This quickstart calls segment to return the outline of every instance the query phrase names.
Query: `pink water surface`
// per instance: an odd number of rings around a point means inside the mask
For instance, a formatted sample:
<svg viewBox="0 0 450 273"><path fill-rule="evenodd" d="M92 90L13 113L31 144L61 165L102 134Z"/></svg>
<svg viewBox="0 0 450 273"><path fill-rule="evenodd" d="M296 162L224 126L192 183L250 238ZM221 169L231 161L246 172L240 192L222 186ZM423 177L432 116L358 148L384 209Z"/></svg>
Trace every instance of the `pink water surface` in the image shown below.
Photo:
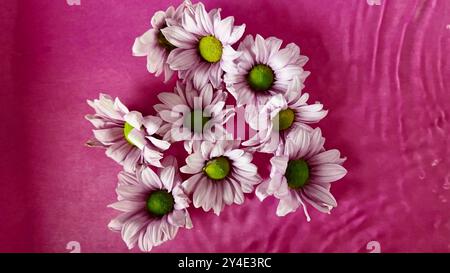
<svg viewBox="0 0 450 273"><path fill-rule="evenodd" d="M205 0L207 8L222 7L224 16L234 15L238 24L247 23L247 33L278 36L286 42L296 42L310 59L306 67L312 73L305 83L313 101L320 100L330 111L328 117L320 123L328 148L338 148L348 159L345 165L349 174L331 188L340 205L328 216L310 209L312 222L308 223L300 210L281 219L275 215L277 201L271 198L261 203L250 193L244 205L227 207L219 217L191 207L194 230L180 230L175 240L153 249L157 252L367 252L367 242L378 241L382 252L450 252L450 153L448 139L450 112L450 0L382 0L382 6L369 6L366 0L250 0ZM65 0L2 0L0 6L0 45L1 123L3 131L0 137L0 251L65 252L68 241L79 241L82 252L128 252L119 234L109 231L106 224L118 213L105 206L115 200L116 175L121 169L99 150L86 148L83 143L91 136L91 125L82 117L91 110L84 101L97 97L100 91L119 97L132 109L153 115L157 92L173 90L174 80L165 86L161 79L147 73L144 58L131 57L131 46L135 37L147 30L152 13L181 1L119 0L81 0L81 6L69 6ZM270 156L258 155L256 161L262 175L268 176ZM185 155L180 144L169 151L183 161Z"/></svg>

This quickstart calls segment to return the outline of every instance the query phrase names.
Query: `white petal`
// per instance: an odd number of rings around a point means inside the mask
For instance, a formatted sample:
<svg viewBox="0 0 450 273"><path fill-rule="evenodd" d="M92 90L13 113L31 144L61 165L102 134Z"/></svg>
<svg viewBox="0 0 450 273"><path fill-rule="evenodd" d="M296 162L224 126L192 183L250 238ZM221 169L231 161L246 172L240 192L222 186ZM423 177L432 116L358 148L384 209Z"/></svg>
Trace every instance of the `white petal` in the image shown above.
<svg viewBox="0 0 450 273"><path fill-rule="evenodd" d="M133 147L127 142L125 141L120 141L110 146L106 151L106 155L116 161L117 163L122 164L127 155Z"/></svg>
<svg viewBox="0 0 450 273"><path fill-rule="evenodd" d="M208 188L208 182L207 180L204 176L199 179L198 184L193 193L193 197L192 198L194 206L194 207L198 208L202 206L205 198L204 199L207 190Z"/></svg>
<svg viewBox="0 0 450 273"><path fill-rule="evenodd" d="M335 207L337 206L337 202L334 197L329 190L326 189L322 186L315 184L311 183L304 187L303 192L312 200L320 204L325 204L330 206Z"/></svg>
<svg viewBox="0 0 450 273"><path fill-rule="evenodd" d="M223 199L226 205L231 205L233 202L234 198L234 194L231 186L230 183L222 183Z"/></svg>
<svg viewBox="0 0 450 273"><path fill-rule="evenodd" d="M220 40L223 44L227 43L230 37L234 22L234 16L230 16L218 22L217 21L217 25L215 25L215 34L216 38Z"/></svg>
<svg viewBox="0 0 450 273"><path fill-rule="evenodd" d="M283 155L281 156L275 156L270 159L270 162L273 170L278 172L282 174L284 174L286 170L289 159L288 156Z"/></svg>
<svg viewBox="0 0 450 273"><path fill-rule="evenodd" d="M211 85L209 83L202 88L200 95L201 98L202 96L202 106L205 107L211 104L213 95L213 90Z"/></svg>
<svg viewBox="0 0 450 273"><path fill-rule="evenodd" d="M323 164L315 166L314 166L311 171L314 181L320 182L323 183L328 183L336 181L340 179L346 175L347 173L346 169L340 165L336 164Z"/></svg>
<svg viewBox="0 0 450 273"><path fill-rule="evenodd" d="M322 137L322 134L320 128L315 128L310 134L310 142L308 154L305 156L310 157L318 153L322 150L323 150L323 146L325 141L325 138Z"/></svg>
<svg viewBox="0 0 450 273"><path fill-rule="evenodd" d="M179 48L180 49L188 49L193 48L195 43L196 43L197 39L194 35L188 32L181 27L179 26L172 26L161 29L161 31L167 40L173 45Z"/></svg>
<svg viewBox="0 0 450 273"><path fill-rule="evenodd" d="M320 202L318 202L313 200L305 194L304 193L300 193L301 198L307 202L309 204L319 211L323 213L330 213L330 212L333 207Z"/></svg>
<svg viewBox="0 0 450 273"><path fill-rule="evenodd" d="M151 19L151 24L154 29L158 29L165 24L166 13L163 11L158 11L157 10Z"/></svg>
<svg viewBox="0 0 450 273"><path fill-rule="evenodd" d="M132 148L125 158L123 162L124 170L129 172L133 172L136 168L136 166L140 163L142 152L141 154L141 150L134 148L133 150Z"/></svg>
<svg viewBox="0 0 450 273"><path fill-rule="evenodd" d="M124 212L136 211L141 209L145 207L145 202L139 202L127 200L122 200L109 205L108 206L108 207Z"/></svg>
<svg viewBox="0 0 450 273"><path fill-rule="evenodd" d="M150 29L141 36L136 38L134 43L132 47L132 52L133 56L144 56L148 55L149 52L151 47L150 47L149 43L151 39L152 36L153 38L156 34L156 32L154 29Z"/></svg>
<svg viewBox="0 0 450 273"><path fill-rule="evenodd" d="M164 186L169 192L172 190L174 182L175 172L175 168L173 167L165 167L161 172L160 179Z"/></svg>
<svg viewBox="0 0 450 273"><path fill-rule="evenodd" d="M142 152L144 160L149 164L150 164L157 167L162 167L159 161L163 156L164 155L160 152L152 149L146 146L144 146Z"/></svg>
<svg viewBox="0 0 450 273"><path fill-rule="evenodd" d="M155 138L156 137L147 137L151 142L154 145L158 148L164 151L165 150L167 150L170 146L171 144L169 142Z"/></svg>
<svg viewBox="0 0 450 273"><path fill-rule="evenodd" d="M308 152L310 147L310 134L307 130L300 128L293 130L287 135L286 140L285 150L285 154L289 155L290 160L291 159L300 159L304 157Z"/></svg>
<svg viewBox="0 0 450 273"><path fill-rule="evenodd" d="M101 129L97 129L93 130L94 135L96 139L105 145L111 145L124 138L123 129L123 127L114 127L116 128Z"/></svg>
<svg viewBox="0 0 450 273"><path fill-rule="evenodd" d="M143 167L137 172L137 176L140 182L141 182L150 189L162 189L163 185L161 180L159 177L151 168L147 167Z"/></svg>
<svg viewBox="0 0 450 273"><path fill-rule="evenodd" d="M168 215L168 220L170 224L175 226L180 227L185 226L186 222L185 212L180 210L174 210L173 212Z"/></svg>
<svg viewBox="0 0 450 273"><path fill-rule="evenodd" d="M121 185L138 185L139 183L136 178L136 176L134 173L130 173L123 171L121 171L118 175L118 184Z"/></svg>
<svg viewBox="0 0 450 273"><path fill-rule="evenodd" d="M198 19L199 18L205 31L208 33L213 34L213 26L211 18L208 13L207 13L203 4L201 2L197 4L196 11L196 15L199 15Z"/></svg>
<svg viewBox="0 0 450 273"><path fill-rule="evenodd" d="M269 185L269 179L267 179L257 186L255 193L259 200L262 201L268 196L269 196L269 194L267 190Z"/></svg>
<svg viewBox="0 0 450 273"><path fill-rule="evenodd" d="M244 196L241 187L239 183L233 179L230 178L229 180L232 186L234 194L234 203L241 205L244 201Z"/></svg>
<svg viewBox="0 0 450 273"><path fill-rule="evenodd" d="M284 216L288 214L289 213L296 211L300 204L299 200L295 197L296 193L294 192L295 193L290 193L290 194L281 199L278 205L277 210L276 212L277 216Z"/></svg>
<svg viewBox="0 0 450 273"><path fill-rule="evenodd" d="M219 186L221 185L215 184L214 183L214 187L216 191L215 197L215 201L212 208L213 208L214 213L219 216L224 206L223 194L222 187Z"/></svg>
<svg viewBox="0 0 450 273"><path fill-rule="evenodd" d="M308 160L308 164L311 165L316 165L328 163L332 163L336 164L340 159L340 154L339 150L335 149L331 149L333 150L328 150L320 153L313 156Z"/></svg>
<svg viewBox="0 0 450 273"><path fill-rule="evenodd" d="M116 189L116 192L118 196L118 200L125 200L137 202L145 202L147 199L149 190L141 184L137 184L139 185L118 185ZM144 205L142 205L141 209L145 207L145 203Z"/></svg>
<svg viewBox="0 0 450 273"><path fill-rule="evenodd" d="M174 70L187 70L193 67L198 61L198 54L196 49L174 49L169 55L168 60L167 60L170 65L170 68Z"/></svg>
<svg viewBox="0 0 450 273"><path fill-rule="evenodd" d="M275 53L271 58L269 65L270 65L272 69L277 70L281 69L285 66L291 61L292 53L291 49L289 48L284 48Z"/></svg>
<svg viewBox="0 0 450 273"><path fill-rule="evenodd" d="M203 173L199 173L192 176L182 183L182 185L181 185L184 191L188 194L190 194L195 191L197 187L199 184L199 182L203 176Z"/></svg>
<svg viewBox="0 0 450 273"><path fill-rule="evenodd" d="M178 95L174 93L162 92L157 95L158 99L166 105L168 106L169 110L171 110L178 105L180 105L184 104L183 100Z"/></svg>
<svg viewBox="0 0 450 273"><path fill-rule="evenodd" d="M152 135L157 132L160 127L162 123L162 121L159 117L148 115L150 116L145 116L143 119L143 124L146 129L147 133L150 135Z"/></svg>
<svg viewBox="0 0 450 273"><path fill-rule="evenodd" d="M255 40L255 47L256 61L263 64L267 63L268 53L265 44L264 38L258 34L257 33Z"/></svg>
<svg viewBox="0 0 450 273"><path fill-rule="evenodd" d="M228 40L228 44L232 45L233 44L237 42L242 36L245 30L246 25L244 24L243 24L239 26L234 26L231 34L229 39Z"/></svg>
<svg viewBox="0 0 450 273"><path fill-rule="evenodd" d="M201 144L200 148L201 150L201 154L203 158L203 159L208 160L211 158L210 155L211 151L214 146L213 143L212 143L208 141L203 141ZM219 145L223 145L220 143L216 144Z"/></svg>
<svg viewBox="0 0 450 273"><path fill-rule="evenodd" d="M142 114L136 111L131 111L124 116L124 120L133 127L139 130L142 126L144 121Z"/></svg>
<svg viewBox="0 0 450 273"><path fill-rule="evenodd" d="M139 232L144 226L148 217L145 213L138 213L126 221L123 226L121 234L123 239L127 245L129 249L133 248L138 240Z"/></svg>
<svg viewBox="0 0 450 273"><path fill-rule="evenodd" d="M130 142L139 149L142 150L143 148L146 144L146 140L143 134L143 131L139 131L141 130L134 128L128 133L127 137Z"/></svg>

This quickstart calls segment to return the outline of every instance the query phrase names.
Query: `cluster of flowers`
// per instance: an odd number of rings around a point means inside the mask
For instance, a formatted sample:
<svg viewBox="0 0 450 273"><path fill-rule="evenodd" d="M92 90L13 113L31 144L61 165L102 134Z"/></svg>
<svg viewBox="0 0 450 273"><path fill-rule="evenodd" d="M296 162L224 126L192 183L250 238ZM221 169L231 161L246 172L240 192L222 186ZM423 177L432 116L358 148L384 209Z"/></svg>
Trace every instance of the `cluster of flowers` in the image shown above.
<svg viewBox="0 0 450 273"><path fill-rule="evenodd" d="M203 4L186 1L177 8L170 7L165 11L157 11L151 21L152 28L136 39L132 51L135 56L146 56L148 71L157 75L164 73L166 82L177 72L179 78L174 91L157 94L161 103L154 106L158 116L144 116L136 111L131 111L117 99L104 94L88 103L96 112L85 117L95 126L94 136L87 145L106 148L106 155L123 166L117 187L118 201L109 206L123 213L109 223L110 229L120 232L129 249L137 245L143 251L148 251L175 236L179 227L191 228L192 224L187 208L192 199L194 207L220 214L225 205L243 204L244 194L253 192L256 186L256 196L261 200L271 195L279 199L276 215L283 216L302 207L309 222L306 202L321 212L329 213L337 204L330 191L330 184L347 174L338 150L325 150L320 128L313 129L307 124L319 122L327 113L321 103L307 104L308 94L302 93L303 83L309 73L302 68L309 58L301 55L299 47L291 43L282 48L282 41L274 37L246 36L235 51L232 46L243 36L245 25L235 26L233 17L221 18L221 9L206 10ZM243 143L227 131L225 125L239 106L245 106L245 121L256 133ZM270 178L262 180L253 162L253 152L272 153ZM183 141L187 152L186 165L179 168L176 158L163 154L176 141ZM236 99L236 105L230 108L224 107L228 92ZM182 181L179 171L190 176L186 181Z"/></svg>

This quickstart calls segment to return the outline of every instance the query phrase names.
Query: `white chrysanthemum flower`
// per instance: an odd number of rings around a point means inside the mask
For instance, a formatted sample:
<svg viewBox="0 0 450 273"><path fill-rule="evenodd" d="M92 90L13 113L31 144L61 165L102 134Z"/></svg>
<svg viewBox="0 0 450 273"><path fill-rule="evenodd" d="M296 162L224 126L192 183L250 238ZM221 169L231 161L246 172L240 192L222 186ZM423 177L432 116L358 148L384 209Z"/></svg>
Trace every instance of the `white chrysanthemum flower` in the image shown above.
<svg viewBox="0 0 450 273"><path fill-rule="evenodd" d="M288 44L285 48L281 49L282 40L272 37L265 39L258 34L254 40L252 35L248 35L239 45L238 52L242 54L234 61L235 65L225 71L224 80L230 93L235 97L238 106L247 105L263 105L273 95L286 93L289 85L295 78L299 78L301 83L301 88L303 88L303 82L310 73L303 70L303 66L309 59L305 56L300 55L300 48L296 45L292 43Z"/></svg>
<svg viewBox="0 0 450 273"><path fill-rule="evenodd" d="M161 75L164 71L165 81L168 81L172 76L174 72L170 67L167 61L170 52L176 47L167 40L161 30L169 26L180 26L183 12L186 8L191 8L193 7L190 1L186 1L175 9L172 5L165 11L157 11L151 19L151 28L141 36L136 38L132 48L132 52L134 56L147 56L147 68L150 73L155 73L156 76Z"/></svg>
<svg viewBox="0 0 450 273"><path fill-rule="evenodd" d="M161 127L159 131L163 135L163 139L167 141L184 141L184 147L190 154L194 145L199 145L201 140L206 140L213 141L228 138L228 134L224 126L225 124L235 113L233 108L226 108L225 101L227 97L227 93L221 90L216 90L209 84L204 85L200 90L192 86L190 81L185 84L178 82L173 93L165 92L158 94L158 97L162 103L154 106L158 114L165 123Z"/></svg>
<svg viewBox="0 0 450 273"><path fill-rule="evenodd" d="M204 211L208 211L212 209L216 215L219 215L225 205L240 204L244 203L244 197L243 193L249 193L253 191L255 185L260 183L261 179L257 171L257 167L251 162L253 158L252 154L245 151L239 148L240 141L234 140L227 140L214 142L204 141L196 148L193 153L186 158L186 165L180 169L182 173L193 174L190 178L183 182L182 186L187 194L193 194L192 200L196 208L202 207Z"/></svg>
<svg viewBox="0 0 450 273"><path fill-rule="evenodd" d="M157 132L162 122L161 118L149 115L144 117L138 111L129 111L127 107L121 103L118 98L113 99L108 95L104 94L100 94L99 98L92 101L88 100L88 104L95 110L95 114L91 115L86 115L86 119L90 121L94 126L94 139L89 140L87 145L107 148L106 155L122 165L126 171L132 172L136 170L137 165L145 163L155 166L161 167L160 160L163 156L162 152L166 150L170 147L170 143L159 139Z"/></svg>
<svg viewBox="0 0 450 273"><path fill-rule="evenodd" d="M174 238L179 228L179 227L192 228L192 223L187 209L190 201L180 186L181 179L178 172L178 167L176 161L173 157L168 157L163 161L164 169L158 169L157 173L148 167L142 166L134 173L122 172L118 174L119 182L116 190L119 201L108 206L122 212L124 212L109 223L108 226L111 230L121 232L123 240L130 249L137 244L142 251L149 251L154 247Z"/></svg>
<svg viewBox="0 0 450 273"><path fill-rule="evenodd" d="M278 94L270 98L264 106L260 106L259 111L246 111L246 120L252 129L256 131L255 135L247 141L242 143L245 146L252 146L251 149L267 153L272 153L283 147L286 136L291 132L300 127L308 130L312 130L307 124L318 122L326 116L328 111L323 110L323 105L319 103L308 105L307 101L309 97L308 93L301 94L299 78L296 78L290 83L286 95ZM251 108L255 106L247 106Z"/></svg>
<svg viewBox="0 0 450 273"><path fill-rule="evenodd" d="M346 158L340 158L340 153L337 149L329 150L325 150L323 146L325 140L322 136L319 127L311 131L300 128L291 132L287 137L283 151L276 155L270 160L272 167L269 179L266 180L257 187L256 194L261 201L265 199L268 195L273 195L280 200L278 205L276 215L282 216L295 211L301 205L309 222L310 218L305 203L308 203L318 210L325 213L329 213L331 209L337 206L337 202L330 192L331 183L340 179L346 175L347 171L342 165Z"/></svg>
<svg viewBox="0 0 450 273"><path fill-rule="evenodd" d="M201 2L196 5L186 9L183 14L181 26L172 26L162 29L162 33L166 37L167 41L178 48L171 51L168 57L168 62L171 69L179 71L179 77L188 80L193 80L196 86L202 86L209 82L216 88L221 84L223 71L230 67L232 63L239 55L231 46L241 38L245 29L245 24L238 26L234 26L234 17L231 16L221 20L220 9L213 9L208 13Z"/></svg>

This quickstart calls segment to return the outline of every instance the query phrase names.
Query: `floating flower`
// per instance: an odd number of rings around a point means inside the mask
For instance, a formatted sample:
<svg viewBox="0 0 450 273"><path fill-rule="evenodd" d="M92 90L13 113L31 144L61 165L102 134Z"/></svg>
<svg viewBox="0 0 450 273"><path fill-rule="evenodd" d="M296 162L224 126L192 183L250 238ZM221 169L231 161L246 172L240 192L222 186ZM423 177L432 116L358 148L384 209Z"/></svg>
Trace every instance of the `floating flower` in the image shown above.
<svg viewBox="0 0 450 273"><path fill-rule="evenodd" d="M322 136L319 128L310 131L299 128L287 135L286 144L283 150L280 154L276 155L270 160L272 167L269 179L266 180L257 187L256 194L261 201L265 199L268 195L273 195L280 200L278 205L276 215L282 216L295 211L301 204L308 221L311 221L304 203L308 203L318 210L325 213L329 213L333 207L337 207L337 203L330 191L331 183L340 179L346 175L347 171L342 165L346 158L340 158L340 153L337 149L329 150L325 150L323 146L325 140Z"/></svg>
<svg viewBox="0 0 450 273"><path fill-rule="evenodd" d="M201 140L206 140L213 141L226 138L228 135L224 125L235 113L233 108L225 108L225 101L227 97L227 93L221 90L214 90L210 84L203 85L200 91L189 82L185 84L178 82L173 93L164 92L157 95L162 103L154 106L159 115L165 123L160 129L160 133L163 135L163 139L167 141L185 141L184 144L186 150L191 153L193 145L199 144Z"/></svg>
<svg viewBox="0 0 450 273"><path fill-rule="evenodd" d="M156 173L148 167L141 165L135 173L122 172L118 174L119 182L116 190L119 201L108 206L122 212L124 212L109 223L108 226L111 230L121 232L124 241L130 250L137 244L142 251L149 251L154 247L174 238L179 228L179 227L192 228L192 223L187 208L189 205L189 200L180 186L181 179L178 172L178 167L176 161L173 157L168 157L163 161L164 168L160 169Z"/></svg>
<svg viewBox="0 0 450 273"><path fill-rule="evenodd" d="M190 178L183 182L182 186L187 194L193 194L193 203L196 208L202 207L204 211L208 211L212 209L216 215L219 215L225 205L231 205L232 203L241 204L245 201L243 193L249 193L253 191L253 187L260 183L261 179L257 172L257 167L251 163L253 155L239 148L240 141L234 140L225 140L215 142L203 141L200 146L195 149L193 153L186 158L186 165L180 169L182 173L193 174Z"/></svg>
<svg viewBox="0 0 450 273"><path fill-rule="evenodd" d="M137 165L145 163L150 164L154 166L161 167L160 160L163 156L162 152L169 148L170 144L166 141L160 140L158 135L156 134L162 122L159 117L151 116L147 116L143 117L142 114L136 111L129 111L127 107L121 103L118 98L113 99L108 95L104 94L100 94L99 98L92 101L88 100L88 104L95 110L95 114L91 115L86 115L86 119L90 121L94 126L94 138L89 141L86 145L107 148L106 155L122 165L126 171L132 172L136 170Z"/></svg>
<svg viewBox="0 0 450 273"><path fill-rule="evenodd" d="M266 104L261 107L260 111L246 111L246 119L252 129L258 132L250 139L242 144L245 146L254 146L251 148L261 152L270 153L274 152L278 149L283 147L284 140L289 133L298 128L303 128L310 131L312 129L306 124L318 122L327 115L327 111L323 109L323 105L319 103L308 105L307 101L309 97L308 93L301 94L301 85L298 78L294 78L290 84L285 95L278 94L270 98Z"/></svg>
<svg viewBox="0 0 450 273"><path fill-rule="evenodd" d="M183 12L188 7L192 8L192 5L190 1L186 1L175 9L172 5L165 11L157 11L151 19L151 24L152 28L146 32L141 36L136 38L132 48L132 52L134 56L147 56L147 70L151 73L155 73L156 77L164 72L165 77L165 81L168 81L172 76L174 72L170 67L167 61L170 52L177 47L167 40L161 30L169 26L180 26Z"/></svg>
<svg viewBox="0 0 450 273"><path fill-rule="evenodd" d="M234 26L234 17L230 16L222 20L220 14L220 9L216 9L212 10L208 13L202 3L198 3L196 6L192 6L183 12L181 26L173 25L161 30L169 43L177 47L171 51L168 57L168 61L170 68L179 72L179 76L185 80L189 80L193 79L197 86L202 86L209 82L215 87L219 87L222 81L223 70L226 70L239 55L231 46L241 38L245 29L245 25L238 26Z"/></svg>
<svg viewBox="0 0 450 273"><path fill-rule="evenodd" d="M252 35L248 35L240 44L238 50L241 55L234 61L235 65L227 69L224 78L228 91L234 96L237 102L237 106L248 105L264 105L267 100L275 94L282 94L286 93L289 85L295 78L299 78L302 84L310 73L303 70L303 66L309 59L305 56L300 55L300 48L296 45L292 43L288 44L285 48L281 49L282 40L272 37L265 39L258 34L254 40Z"/></svg>
<svg viewBox="0 0 450 273"><path fill-rule="evenodd" d="M331 183L344 177L347 172L343 165L345 160L337 149L325 150L323 137L319 128L314 129L308 124L317 123L328 114L321 103L308 104L309 93L301 93L309 73L303 69L309 58L300 54L300 48L291 42L282 48L282 39L247 35L236 50L231 46L240 40L245 30L245 24L235 26L233 16L222 19L220 9L206 10L202 3L192 4L190 0L185 0L181 5L156 12L151 20L151 28L135 40L132 50L134 56L147 56L147 70L159 77L163 73L166 83L176 71L179 79L173 92L164 92L157 95L161 103L154 105L157 116L144 116L136 111L131 111L117 99L101 93L99 99L87 102L96 112L85 117L94 125L94 136L86 145L105 148L106 154L125 168L118 176L117 201L108 206L122 212L107 225L111 230L119 232L129 249L137 246L145 252L175 237L180 227L193 228L188 209L191 194L194 207L220 214L226 205L243 204L245 198L244 193L251 193L256 186L256 195L262 202L269 194L280 200L275 214L281 217L297 210L301 205L308 221L311 221L306 204L328 214L338 204L330 191ZM235 97L237 107L245 106L245 120L257 134L242 143L226 130L227 121L236 114L236 107L226 107L227 94L224 87ZM252 163L254 151L272 153L270 177L262 181L256 166ZM163 158L163 152L170 147L170 143L182 141L187 152L186 165L179 169L174 157ZM382 0L366 0L369 5L379 5ZM184 182L177 170L189 175ZM244 124L238 119L238 130Z"/></svg>

